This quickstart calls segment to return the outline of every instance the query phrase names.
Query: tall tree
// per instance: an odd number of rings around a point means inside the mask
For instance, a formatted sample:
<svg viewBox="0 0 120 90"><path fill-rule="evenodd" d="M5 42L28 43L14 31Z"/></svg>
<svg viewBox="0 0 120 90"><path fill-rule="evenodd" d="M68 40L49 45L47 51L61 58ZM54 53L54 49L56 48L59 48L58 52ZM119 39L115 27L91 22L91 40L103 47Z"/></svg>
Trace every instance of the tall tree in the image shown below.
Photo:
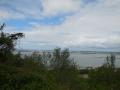
<svg viewBox="0 0 120 90"><path fill-rule="evenodd" d="M9 34L11 33L6 33L3 31L5 26L5 23L3 23L0 27L0 56L1 58L6 57L8 53L12 53L12 51L16 48L14 48L18 39L22 38L24 35L23 33L17 33Z"/></svg>

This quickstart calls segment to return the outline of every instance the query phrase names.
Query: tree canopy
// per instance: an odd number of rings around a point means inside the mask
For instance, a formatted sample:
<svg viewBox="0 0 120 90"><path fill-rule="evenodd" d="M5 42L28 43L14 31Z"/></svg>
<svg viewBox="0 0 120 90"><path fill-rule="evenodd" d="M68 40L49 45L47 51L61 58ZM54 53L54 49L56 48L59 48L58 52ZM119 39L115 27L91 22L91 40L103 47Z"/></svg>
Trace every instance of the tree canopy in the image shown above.
<svg viewBox="0 0 120 90"><path fill-rule="evenodd" d="M0 27L0 59L4 59L4 57L7 56L6 54L10 53L8 54L12 53L12 52L15 48L15 47L17 40L24 37L24 34L22 33L15 33L9 34L11 33L5 33L4 31L5 23L3 23Z"/></svg>

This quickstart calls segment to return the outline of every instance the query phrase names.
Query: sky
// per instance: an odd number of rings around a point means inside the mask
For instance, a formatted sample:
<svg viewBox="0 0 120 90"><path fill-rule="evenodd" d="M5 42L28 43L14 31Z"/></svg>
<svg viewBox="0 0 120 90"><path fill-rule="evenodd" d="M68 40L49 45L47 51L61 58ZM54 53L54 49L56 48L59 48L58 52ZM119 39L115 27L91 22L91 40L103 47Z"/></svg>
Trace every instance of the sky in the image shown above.
<svg viewBox="0 0 120 90"><path fill-rule="evenodd" d="M19 40L17 45L16 48L21 49L26 49L45 50L49 50L53 49L57 47L64 48L68 48L71 50L84 50L97 51L95 50L102 51L120 51L120 0L0 0L0 21L1 25L4 21L6 23L5 32L13 33L16 32L22 32L26 35L23 39Z"/></svg>

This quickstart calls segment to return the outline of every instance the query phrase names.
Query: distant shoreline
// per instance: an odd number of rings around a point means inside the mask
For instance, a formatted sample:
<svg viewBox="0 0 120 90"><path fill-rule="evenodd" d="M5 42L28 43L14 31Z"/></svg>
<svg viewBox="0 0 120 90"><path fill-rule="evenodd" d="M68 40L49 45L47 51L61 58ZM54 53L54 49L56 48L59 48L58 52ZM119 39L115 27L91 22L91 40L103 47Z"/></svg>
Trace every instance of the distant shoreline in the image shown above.
<svg viewBox="0 0 120 90"><path fill-rule="evenodd" d="M120 54L120 52L114 51L71 51L70 49L70 53L75 53L88 54L101 54L99 53L106 54ZM34 51L39 52L53 52L53 50L33 50L25 49L27 50L24 49L20 50L18 49L15 51L20 52L36 52Z"/></svg>

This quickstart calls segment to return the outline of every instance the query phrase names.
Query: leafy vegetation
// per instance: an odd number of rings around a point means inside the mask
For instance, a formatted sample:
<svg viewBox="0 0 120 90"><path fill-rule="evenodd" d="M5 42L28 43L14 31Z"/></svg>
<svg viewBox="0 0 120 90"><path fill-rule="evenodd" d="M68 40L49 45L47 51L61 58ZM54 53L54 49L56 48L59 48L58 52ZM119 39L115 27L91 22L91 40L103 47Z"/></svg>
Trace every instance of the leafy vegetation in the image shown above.
<svg viewBox="0 0 120 90"><path fill-rule="evenodd" d="M18 39L22 38L25 35L22 33L15 33L13 34L5 33L4 34L3 29L5 25L4 23L0 28L1 33L0 34L0 90L120 90L120 70L119 68L115 69L115 59L116 59L114 55L107 56L106 61L106 63L102 66L95 69L85 70L79 70L78 66L70 57L69 49L66 49L62 50L59 48L54 49L54 51L49 53L44 52L41 54L34 52L31 56L27 56L21 57L21 53L15 54L13 54L14 48ZM89 75L88 76L88 78L81 77L85 74Z"/></svg>

